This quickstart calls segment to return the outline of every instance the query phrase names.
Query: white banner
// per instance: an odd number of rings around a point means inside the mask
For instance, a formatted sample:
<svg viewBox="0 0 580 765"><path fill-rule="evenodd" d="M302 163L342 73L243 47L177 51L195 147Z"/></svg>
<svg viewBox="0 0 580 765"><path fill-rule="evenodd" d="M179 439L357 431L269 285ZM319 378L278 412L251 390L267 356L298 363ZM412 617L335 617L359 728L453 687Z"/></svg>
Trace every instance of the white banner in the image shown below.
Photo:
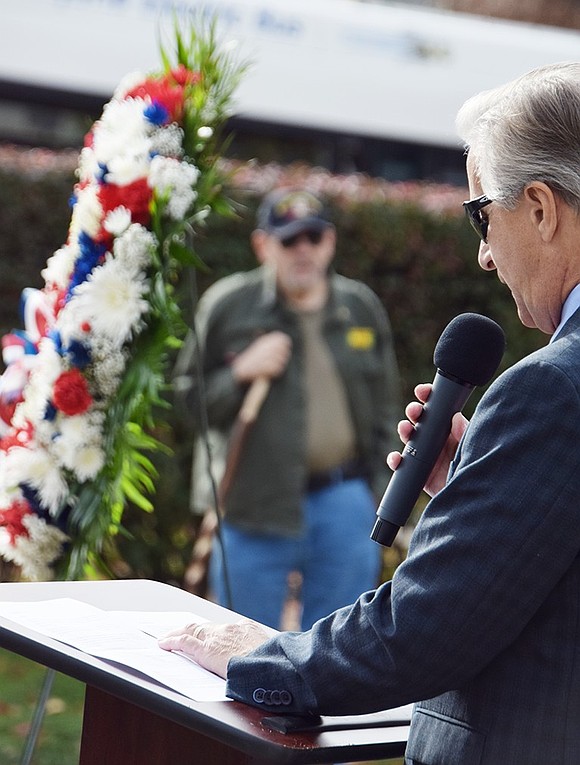
<svg viewBox="0 0 580 765"><path fill-rule="evenodd" d="M254 62L238 91L237 114L250 119L445 146L458 146L453 123L458 106L474 92L499 84L540 64L580 58L580 33L413 6L366 3L353 0L175 0L4 0L0 7L0 80L97 95L107 100L123 75L136 70L147 71L159 68L159 38L170 44L174 14L180 17L199 14L202 8L219 16L219 29L224 41L237 45L240 58Z"/></svg>

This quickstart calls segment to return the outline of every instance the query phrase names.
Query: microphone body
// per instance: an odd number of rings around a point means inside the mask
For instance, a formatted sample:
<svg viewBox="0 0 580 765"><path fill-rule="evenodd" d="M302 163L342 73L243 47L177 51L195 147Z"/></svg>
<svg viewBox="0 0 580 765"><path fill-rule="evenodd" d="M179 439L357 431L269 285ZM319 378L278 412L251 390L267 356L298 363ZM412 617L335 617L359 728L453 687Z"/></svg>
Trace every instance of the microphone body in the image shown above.
<svg viewBox="0 0 580 765"><path fill-rule="evenodd" d="M450 433L453 415L461 410L474 389L473 385L448 377L438 369L433 382L433 387L411 439L404 448L401 462L393 474L377 510L377 520L371 534L372 539L385 546L391 546L399 530L406 522Z"/></svg>
<svg viewBox="0 0 580 765"><path fill-rule="evenodd" d="M373 540L385 546L391 546L400 527L405 524L449 436L453 415L461 410L475 387L489 382L500 363L505 347L505 336L501 327L492 320L482 315L467 313L458 316L450 322L441 335L434 351L434 360L437 370L431 392L412 436L402 453L402 460L391 478L377 511L377 519L370 536Z"/></svg>

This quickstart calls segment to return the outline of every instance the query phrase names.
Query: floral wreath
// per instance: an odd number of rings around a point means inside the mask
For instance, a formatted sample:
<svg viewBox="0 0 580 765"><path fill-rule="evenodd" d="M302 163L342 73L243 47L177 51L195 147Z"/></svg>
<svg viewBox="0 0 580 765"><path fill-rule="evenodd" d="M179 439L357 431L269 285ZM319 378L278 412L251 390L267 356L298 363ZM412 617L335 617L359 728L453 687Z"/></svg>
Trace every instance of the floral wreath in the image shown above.
<svg viewBox="0 0 580 765"><path fill-rule="evenodd" d="M146 431L155 423L155 409L163 403L168 353L185 330L175 289L181 269L201 263L191 246L191 237L211 212L226 213L232 209L222 193L224 179L218 169L220 133L243 68L217 47L213 23L199 33L192 27L188 40L175 24L175 63L162 48L163 71L149 75L133 74L123 80L86 137L80 156L72 199L72 214L66 243L51 256L41 274L46 285L41 289L25 289L22 298L23 328L1 338L5 370L0 379L0 556L18 567L24 579L77 578L98 560L105 540L118 532L127 500L150 512L153 508L148 495L154 491L156 470L146 452L163 446Z"/></svg>

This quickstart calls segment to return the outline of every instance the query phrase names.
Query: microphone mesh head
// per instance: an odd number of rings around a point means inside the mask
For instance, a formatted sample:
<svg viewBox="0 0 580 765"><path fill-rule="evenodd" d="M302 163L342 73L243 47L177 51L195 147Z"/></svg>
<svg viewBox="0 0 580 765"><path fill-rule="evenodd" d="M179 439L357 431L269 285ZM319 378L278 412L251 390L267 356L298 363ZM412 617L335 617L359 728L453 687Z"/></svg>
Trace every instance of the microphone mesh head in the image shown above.
<svg viewBox="0 0 580 765"><path fill-rule="evenodd" d="M455 377L474 386L483 385L490 381L498 367L504 352L506 343L504 331L496 322L485 316L473 313L463 313L454 318L443 331L434 350L434 364L442 372Z"/></svg>

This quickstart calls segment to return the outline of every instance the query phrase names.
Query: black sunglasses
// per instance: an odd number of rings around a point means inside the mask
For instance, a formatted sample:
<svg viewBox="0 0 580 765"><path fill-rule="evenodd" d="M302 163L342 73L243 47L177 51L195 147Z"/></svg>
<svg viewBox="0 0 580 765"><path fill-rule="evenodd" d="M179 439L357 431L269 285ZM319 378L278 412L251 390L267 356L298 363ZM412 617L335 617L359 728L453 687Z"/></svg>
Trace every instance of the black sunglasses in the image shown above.
<svg viewBox="0 0 580 765"><path fill-rule="evenodd" d="M482 241L487 243L487 235L489 223L487 215L481 209L495 201L484 195L473 199L463 202L463 207L470 223Z"/></svg>
<svg viewBox="0 0 580 765"><path fill-rule="evenodd" d="M285 248L292 248L299 242L302 237L306 237L311 244L318 245L322 241L323 233L322 231L314 230L307 230L285 238L280 239L280 244Z"/></svg>

